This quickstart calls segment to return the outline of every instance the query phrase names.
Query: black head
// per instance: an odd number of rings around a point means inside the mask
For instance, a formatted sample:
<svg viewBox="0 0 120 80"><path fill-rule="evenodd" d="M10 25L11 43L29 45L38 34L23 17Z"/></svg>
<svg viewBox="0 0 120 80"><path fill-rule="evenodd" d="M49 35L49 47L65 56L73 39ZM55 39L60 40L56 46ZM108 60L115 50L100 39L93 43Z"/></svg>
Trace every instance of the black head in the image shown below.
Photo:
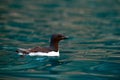
<svg viewBox="0 0 120 80"><path fill-rule="evenodd" d="M50 47L53 47L51 48L55 50L53 51L58 51L58 44L60 40L63 40L69 38L67 37L62 34L53 34L51 38Z"/></svg>
<svg viewBox="0 0 120 80"><path fill-rule="evenodd" d="M53 34L51 38L51 40L56 41L58 41L63 40L69 38L67 37L62 34Z"/></svg>

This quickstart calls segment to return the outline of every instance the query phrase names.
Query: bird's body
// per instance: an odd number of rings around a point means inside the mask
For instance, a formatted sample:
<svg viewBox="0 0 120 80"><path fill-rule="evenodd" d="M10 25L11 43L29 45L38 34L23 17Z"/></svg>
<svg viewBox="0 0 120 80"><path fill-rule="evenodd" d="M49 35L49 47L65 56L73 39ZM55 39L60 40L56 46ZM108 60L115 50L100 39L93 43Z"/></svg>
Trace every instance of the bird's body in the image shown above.
<svg viewBox="0 0 120 80"><path fill-rule="evenodd" d="M59 48L58 44L60 40L62 40L68 38L61 34L55 34L53 35L52 35L50 43L50 46L48 47L40 47L40 46L33 48L25 49L19 48L17 51L17 52L19 55L23 55L36 56L59 56L60 55L59 52Z"/></svg>
<svg viewBox="0 0 120 80"><path fill-rule="evenodd" d="M27 49L25 49L19 48L19 53L17 54L22 55L36 56L59 56L59 51L55 52L55 51L48 47L49 48L36 47L35 48Z"/></svg>

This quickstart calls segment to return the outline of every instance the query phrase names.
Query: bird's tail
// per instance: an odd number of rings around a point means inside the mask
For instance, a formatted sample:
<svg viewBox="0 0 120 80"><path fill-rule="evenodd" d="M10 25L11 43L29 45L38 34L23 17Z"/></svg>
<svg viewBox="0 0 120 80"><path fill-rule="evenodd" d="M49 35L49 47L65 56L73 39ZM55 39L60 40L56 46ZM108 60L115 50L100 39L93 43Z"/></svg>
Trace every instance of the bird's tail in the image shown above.
<svg viewBox="0 0 120 80"><path fill-rule="evenodd" d="M26 54L30 52L29 51L28 49L18 48L19 49L15 51L18 53Z"/></svg>

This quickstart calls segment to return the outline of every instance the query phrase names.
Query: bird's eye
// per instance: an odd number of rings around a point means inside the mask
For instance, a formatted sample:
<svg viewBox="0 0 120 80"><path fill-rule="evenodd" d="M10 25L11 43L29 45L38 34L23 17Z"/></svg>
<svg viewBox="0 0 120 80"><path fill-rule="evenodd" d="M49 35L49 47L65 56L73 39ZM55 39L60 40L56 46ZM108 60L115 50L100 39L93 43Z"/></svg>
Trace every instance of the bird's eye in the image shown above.
<svg viewBox="0 0 120 80"><path fill-rule="evenodd" d="M61 35L58 35L58 37L61 37Z"/></svg>

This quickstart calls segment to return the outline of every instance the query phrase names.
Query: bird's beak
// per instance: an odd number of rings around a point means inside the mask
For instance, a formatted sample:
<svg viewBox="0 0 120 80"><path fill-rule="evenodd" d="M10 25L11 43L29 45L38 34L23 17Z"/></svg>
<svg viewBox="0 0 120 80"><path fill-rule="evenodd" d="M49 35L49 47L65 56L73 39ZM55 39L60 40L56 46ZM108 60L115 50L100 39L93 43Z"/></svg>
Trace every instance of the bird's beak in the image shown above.
<svg viewBox="0 0 120 80"><path fill-rule="evenodd" d="M63 39L68 39L69 37L68 36L64 36Z"/></svg>

